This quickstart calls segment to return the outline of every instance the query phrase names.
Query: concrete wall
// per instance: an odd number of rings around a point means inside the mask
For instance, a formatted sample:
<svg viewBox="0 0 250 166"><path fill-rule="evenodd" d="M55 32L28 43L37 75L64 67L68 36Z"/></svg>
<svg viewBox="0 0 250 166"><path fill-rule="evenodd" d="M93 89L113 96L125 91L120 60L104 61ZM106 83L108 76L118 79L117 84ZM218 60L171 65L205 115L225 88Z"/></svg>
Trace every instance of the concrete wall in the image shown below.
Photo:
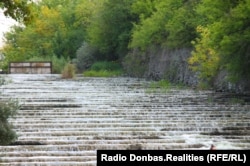
<svg viewBox="0 0 250 166"><path fill-rule="evenodd" d="M12 74L51 74L52 72L52 63L50 62L11 62L9 65L9 73Z"/></svg>

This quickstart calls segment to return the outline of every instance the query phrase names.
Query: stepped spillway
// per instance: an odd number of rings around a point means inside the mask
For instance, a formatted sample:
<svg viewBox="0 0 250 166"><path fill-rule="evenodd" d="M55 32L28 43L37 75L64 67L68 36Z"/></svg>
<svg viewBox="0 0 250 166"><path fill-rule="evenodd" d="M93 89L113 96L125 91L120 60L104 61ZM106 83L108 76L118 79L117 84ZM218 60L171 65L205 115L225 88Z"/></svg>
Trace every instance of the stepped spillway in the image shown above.
<svg viewBox="0 0 250 166"><path fill-rule="evenodd" d="M21 107L14 119L8 120L14 125L14 129L18 135L18 139L13 145L7 146L0 146L0 156L1 164L6 165L90 165L96 165L96 150L129 149L209 149L211 144L215 144L218 149L250 149L250 107L249 102L233 102L235 98L230 98L227 94L210 91L202 91L187 89L179 89L174 87L170 90L163 93L156 89L151 92L148 89L150 82L142 79L121 77L119 78L96 78L78 77L73 80L61 80L59 75L21 75L8 75L4 76L10 82L0 87L1 93L1 100L13 98L18 100Z"/></svg>

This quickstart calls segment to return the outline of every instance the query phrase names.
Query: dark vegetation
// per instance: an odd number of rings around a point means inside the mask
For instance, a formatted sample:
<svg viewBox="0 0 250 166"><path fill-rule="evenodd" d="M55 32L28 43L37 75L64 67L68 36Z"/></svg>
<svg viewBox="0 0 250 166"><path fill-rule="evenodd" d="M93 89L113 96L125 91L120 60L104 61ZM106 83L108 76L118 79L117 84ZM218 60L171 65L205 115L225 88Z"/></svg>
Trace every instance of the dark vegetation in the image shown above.
<svg viewBox="0 0 250 166"><path fill-rule="evenodd" d="M250 14L250 0L244 0L239 1L231 0L222 1L206 0L105 0L63 0L44 0L35 3L27 0L13 1L0 1L0 5L5 11L6 15L10 16L22 23L20 26L14 26L11 31L5 34L6 44L1 51L5 56L5 60L1 68L7 69L9 61L47 60L51 60L55 66L53 72L58 73L62 73L64 66L71 62L75 63L78 72L88 71L92 69L93 64L101 62L115 62L121 64L125 73L136 76L143 76L143 71L147 70L147 64L148 60L144 53L150 50L151 46L158 46L171 49L188 48L192 49L192 56L187 60L191 68L199 74L201 80L209 82L222 70L227 70L230 74L230 80L235 81L245 78L250 79L249 67L250 63L250 32L249 28ZM101 71L106 71L105 67Z"/></svg>
<svg viewBox="0 0 250 166"><path fill-rule="evenodd" d="M205 81L205 85L210 83L222 69L229 72L231 81L237 81L243 78L250 80L250 0L90 0L44 0L36 2L29 0L0 0L0 6L4 11L5 15L13 18L20 22L20 26L13 26L11 30L5 34L6 45L0 51L4 56L4 60L1 64L0 68L7 70L10 61L53 61L53 73L61 73L63 78L73 78L76 71L87 76L102 76L107 77L125 74L141 77L147 69L149 60L146 55L153 47L174 49L185 48L191 48L193 54L188 60L190 67L199 74L200 81ZM0 145L42 145L38 142L14 142L17 136L8 120L15 115L18 109L17 101L1 99L0 104ZM172 84L166 79L150 85L149 92L159 89L167 91ZM242 99L236 97L228 99L233 103L241 104L250 98ZM131 145L128 149L141 149L141 145ZM216 132L210 134L221 135Z"/></svg>
<svg viewBox="0 0 250 166"><path fill-rule="evenodd" d="M100 77L110 77L119 76L123 74L123 70L121 65L120 64L116 62L103 61L100 61L96 62L92 65L91 66L89 70L86 70L83 74L85 75L83 76Z"/></svg>
<svg viewBox="0 0 250 166"><path fill-rule="evenodd" d="M14 100L6 100L2 99L0 102L0 145L6 145L10 143L15 140L17 136L16 135L15 131L13 130L13 126L8 121L8 119L12 117L16 114L19 107L18 104L18 102ZM5 80L1 78L0 79L0 86L5 83Z"/></svg>
<svg viewBox="0 0 250 166"><path fill-rule="evenodd" d="M74 77L75 70L87 76L117 76L124 73L139 77L143 76L144 71L147 70L148 60L146 54L152 47L173 49L186 48L192 48L192 56L187 60L191 68L199 74L200 80L209 83L222 69L230 72L230 81L237 81L243 78L250 79L250 0L128 0L44 0L36 2L29 0L0 0L0 6L6 15L15 19L20 22L20 26L13 26L11 30L5 34L6 45L0 51L5 57L0 68L7 70L9 61L53 61L53 73L62 73L62 78L70 78ZM16 138L8 119L15 115L18 106L15 101L0 101L0 144L8 144ZM166 79L154 84L151 88L156 89L160 87L167 89L171 85Z"/></svg>

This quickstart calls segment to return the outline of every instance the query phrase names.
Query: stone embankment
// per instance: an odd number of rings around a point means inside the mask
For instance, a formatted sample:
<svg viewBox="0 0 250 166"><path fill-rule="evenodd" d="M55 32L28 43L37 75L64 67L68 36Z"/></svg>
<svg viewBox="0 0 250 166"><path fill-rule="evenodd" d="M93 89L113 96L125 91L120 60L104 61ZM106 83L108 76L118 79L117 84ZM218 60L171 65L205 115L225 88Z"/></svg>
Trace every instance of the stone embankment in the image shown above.
<svg viewBox="0 0 250 166"><path fill-rule="evenodd" d="M195 87L200 86L201 80L199 80L198 74L191 70L189 63L188 65L188 60L191 55L192 49L188 48L170 49L166 48L162 48L158 46L151 46L147 51L144 56L149 58L146 63L148 67L145 70L144 77L156 80L165 79L169 80L176 83L183 83L187 85ZM206 84L217 90L245 94L250 94L250 80L246 78L243 78L235 82L230 82L230 77L228 72L224 69L219 71L215 77L214 77L212 82Z"/></svg>
<svg viewBox="0 0 250 166"><path fill-rule="evenodd" d="M148 89L150 82L141 79L131 78L89 78L79 77L73 80L63 80L57 75L6 75L6 79L13 80L7 84L0 87L2 99L14 98L18 100L21 106L16 117L9 120L13 123L14 128L18 135L18 140L10 146L0 146L0 156L2 165L20 166L39 165L96 165L96 150L101 149L209 149L211 144L216 145L217 149L250 149L250 105L247 97L232 96L224 93L217 93L210 91L202 91L187 89L181 89L174 87L170 90L163 93L158 89L152 91Z"/></svg>

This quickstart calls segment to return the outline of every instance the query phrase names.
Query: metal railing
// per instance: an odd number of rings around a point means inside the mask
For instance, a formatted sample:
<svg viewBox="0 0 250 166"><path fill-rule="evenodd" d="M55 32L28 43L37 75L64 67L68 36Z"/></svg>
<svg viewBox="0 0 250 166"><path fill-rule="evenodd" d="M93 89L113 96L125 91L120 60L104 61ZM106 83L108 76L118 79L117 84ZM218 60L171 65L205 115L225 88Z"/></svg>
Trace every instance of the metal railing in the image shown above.
<svg viewBox="0 0 250 166"><path fill-rule="evenodd" d="M51 74L52 72L52 62L48 62L50 61L46 62L10 62L9 65L9 74Z"/></svg>

